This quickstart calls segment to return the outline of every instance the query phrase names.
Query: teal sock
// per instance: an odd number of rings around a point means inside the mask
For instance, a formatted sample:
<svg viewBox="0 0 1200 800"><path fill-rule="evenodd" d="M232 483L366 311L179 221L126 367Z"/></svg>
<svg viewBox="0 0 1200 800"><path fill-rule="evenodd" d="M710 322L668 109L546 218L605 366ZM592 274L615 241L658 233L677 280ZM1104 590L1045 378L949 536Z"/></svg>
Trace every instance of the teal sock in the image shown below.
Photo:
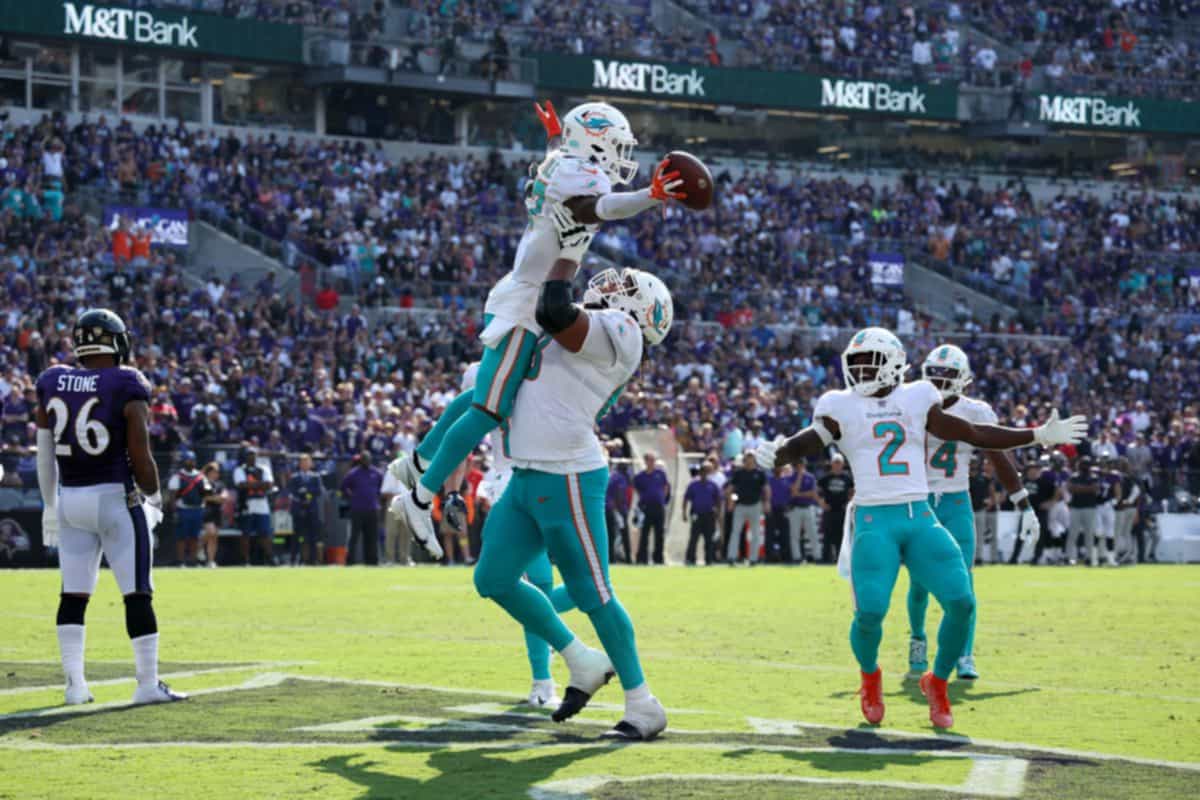
<svg viewBox="0 0 1200 800"><path fill-rule="evenodd" d="M926 636L925 625L929 594L925 589L915 582L911 582L907 598L907 607L910 624L910 634L912 638L925 640Z"/></svg>
<svg viewBox="0 0 1200 800"><path fill-rule="evenodd" d="M969 621L966 641L962 653L965 657L973 653L974 639L977 615L977 603L972 611ZM972 597L974 600L973 579L973 572L969 570L968 575L971 583Z"/></svg>
<svg viewBox="0 0 1200 800"><path fill-rule="evenodd" d="M554 608L556 612L561 613L572 610L576 608L575 604L568 591L565 585L561 585L551 591L549 595Z"/></svg>
<svg viewBox="0 0 1200 800"><path fill-rule="evenodd" d="M535 635L526 628L524 634L528 659L530 664L533 680L547 680L551 678L550 667L550 646L545 640ZM533 584L536 588L549 597L552 590L552 584Z"/></svg>
<svg viewBox="0 0 1200 800"><path fill-rule="evenodd" d="M433 427L425 436L415 450L426 465L433 461L447 432L462 415L470 408L473 401L473 389L461 393L447 405Z"/></svg>
<svg viewBox="0 0 1200 800"><path fill-rule="evenodd" d="M500 424L498 420L478 407L471 406L446 432L436 453L420 479L420 484L435 496L449 476L484 438L492 430Z"/></svg>
<svg viewBox="0 0 1200 800"><path fill-rule="evenodd" d="M877 659L879 646L882 636L882 615L868 612L856 611L850 630L850 641L853 652L863 673L872 674L878 669Z"/></svg>
<svg viewBox="0 0 1200 800"><path fill-rule="evenodd" d="M943 604L944 617L938 631L938 650L934 663L933 673L942 679L948 679L964 649L974 609L974 602L972 596L969 596Z"/></svg>
<svg viewBox="0 0 1200 800"><path fill-rule="evenodd" d="M634 629L630 618L618 599L614 596L608 603L588 613L593 626L620 680L623 689L628 690L642 685L645 681L637 651Z"/></svg>
<svg viewBox="0 0 1200 800"><path fill-rule="evenodd" d="M492 595L492 599L526 629L527 635L531 633L559 651L566 647L575 637L554 611L549 599L544 593L525 581L518 581L512 590L499 594Z"/></svg>

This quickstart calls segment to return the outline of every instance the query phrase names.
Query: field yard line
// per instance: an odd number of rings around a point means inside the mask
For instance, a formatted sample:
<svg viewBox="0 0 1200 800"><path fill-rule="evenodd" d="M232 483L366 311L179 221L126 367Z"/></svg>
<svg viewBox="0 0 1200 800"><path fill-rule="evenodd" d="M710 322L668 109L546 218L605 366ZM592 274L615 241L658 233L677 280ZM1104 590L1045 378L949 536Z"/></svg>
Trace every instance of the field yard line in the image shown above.
<svg viewBox="0 0 1200 800"><path fill-rule="evenodd" d="M870 728L868 732L908 739L925 739L934 738L976 746L1004 750L1019 750L1109 761L1120 761L1200 772L1200 762L1179 762L1071 749L1025 743L980 739L962 735L931 731L924 733L896 729ZM854 730L838 726L787 720L774 720L750 717L748 721L755 732L765 735L796 735L801 728L840 731Z"/></svg>
<svg viewBox="0 0 1200 800"><path fill-rule="evenodd" d="M364 732L386 730L398 733L424 733L419 730L393 729L384 727L387 723L404 722L424 724L428 726L444 726L472 732L529 732L529 728L525 726L477 722L466 720L408 715L382 715L335 723L296 727L291 729L296 731L322 733Z"/></svg>
<svg viewBox="0 0 1200 800"><path fill-rule="evenodd" d="M726 783L746 783L764 781L799 784L848 785L905 789L919 791L939 791L960 794L984 794L1000 797L1016 797L1011 794L996 794L955 786L886 780L847 779L769 774L745 775L711 774L662 773L645 776L592 776L547 782L531 787L527 795L534 800L587 800L592 792L610 783L625 784L658 780L663 781L687 780Z"/></svg>
<svg viewBox="0 0 1200 800"><path fill-rule="evenodd" d="M283 662L262 662L246 663L241 666L218 667L198 670L180 671L160 674L160 678L186 678L228 672L251 671L259 669L274 667L287 667L300 665L313 662L289 661ZM20 687L0 690L0 696L5 696L32 693L49 690L63 690L63 683ZM88 682L89 687L116 685L136 680L133 676L119 678L107 679ZM59 663L57 662L22 662L26 663ZM103 663L130 663L123 661Z"/></svg>

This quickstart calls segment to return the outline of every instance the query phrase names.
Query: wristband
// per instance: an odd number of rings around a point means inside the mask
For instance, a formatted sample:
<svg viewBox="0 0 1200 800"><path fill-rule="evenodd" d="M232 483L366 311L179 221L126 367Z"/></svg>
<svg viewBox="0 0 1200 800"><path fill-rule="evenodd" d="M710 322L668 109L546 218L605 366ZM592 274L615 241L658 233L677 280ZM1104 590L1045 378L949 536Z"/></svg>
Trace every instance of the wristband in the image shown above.
<svg viewBox="0 0 1200 800"><path fill-rule="evenodd" d="M1010 495L1009 496L1009 500L1014 506L1029 497L1029 492L1025 487Z"/></svg>

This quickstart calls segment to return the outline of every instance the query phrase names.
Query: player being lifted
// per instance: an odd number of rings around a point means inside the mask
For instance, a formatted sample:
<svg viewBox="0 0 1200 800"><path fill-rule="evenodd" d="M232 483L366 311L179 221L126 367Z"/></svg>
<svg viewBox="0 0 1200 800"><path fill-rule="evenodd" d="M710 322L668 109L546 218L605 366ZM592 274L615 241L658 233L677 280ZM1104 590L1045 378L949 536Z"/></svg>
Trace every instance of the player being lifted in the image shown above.
<svg viewBox="0 0 1200 800"><path fill-rule="evenodd" d="M843 376L849 389L825 392L817 401L812 425L789 439L765 443L755 450L760 464L768 469L821 453L825 447L836 441L850 462L856 485L851 538L842 550L849 553L850 578L855 610L849 640L861 670L861 710L868 723L877 724L883 719L882 674L877 658L883 623L901 562L907 566L913 579L936 597L944 612L933 669L920 679L920 688L928 700L932 724L945 729L954 724L946 684L965 645L975 604L962 552L931 510L925 466L927 431L946 441L962 441L984 449L1003 450L1037 444L1048 446L1079 441L1087 430L1082 416L1061 420L1055 411L1045 425L1030 430L975 423L943 411L940 392L928 381L902 382L908 366L904 347L896 336L883 328L867 328L855 334L842 355Z"/></svg>
<svg viewBox="0 0 1200 800"><path fill-rule="evenodd" d="M670 329L674 313L670 293L659 279L641 270L607 270L591 279L582 308L571 302L571 284L565 280L549 280L541 291L536 320L547 334L518 396L505 435L505 445L514 463L513 475L504 494L488 516L483 537L483 549L473 577L480 596L492 599L531 632L548 643L563 656L570 671L570 681L553 719L560 722L579 712L616 671L625 692L625 715L609 735L632 740L649 740L666 728L666 713L647 685L638 656L632 623L609 583L605 507L608 473L604 451L595 433L595 420L607 411L640 365L645 342L659 344ZM588 615L607 655L586 646L566 627L545 594L520 578L544 549L549 551L576 606Z"/></svg>
<svg viewBox="0 0 1200 800"><path fill-rule="evenodd" d="M637 191L615 193L611 187L631 183L639 166L632 156L636 142L627 119L616 108L604 103L586 103L567 112L561 126L551 104L545 112L537 108L550 137L550 151L538 168L526 200L528 224L518 246L513 268L491 291L485 304L484 327L480 338L485 347L474 390L456 396L414 452L400 480L413 491L402 493L393 503L393 512L405 516L414 535L436 557L440 557L429 511L431 501L453 470L488 434L511 415L517 390L526 374L541 329L534 317L540 289L549 278L571 281L601 222L629 218L673 199L684 199L678 172L666 172L667 160L658 165L647 188Z"/></svg>
<svg viewBox="0 0 1200 800"><path fill-rule="evenodd" d="M79 367L59 365L48 368L37 380L37 471L44 504L43 529L47 542L57 539L62 580L56 627L66 681L65 703L79 704L93 701L84 676L85 610L97 584L101 555L107 558L124 598L126 628L133 648L137 683L133 704L169 702L187 698L158 679L158 628L151 598L152 528L160 515L159 479L149 444L148 419L149 382L138 370L122 364L130 355L130 340L122 319L107 309L91 309L80 315L73 329L74 350Z"/></svg>
<svg viewBox="0 0 1200 800"><path fill-rule="evenodd" d="M969 488L969 475L974 449L970 442L945 441L930 433L927 439L927 474L929 486L929 503L941 525L947 529L960 548L974 597L972 568L976 549L976 534ZM945 344L931 350L922 365L922 378L931 383L941 394L943 411L972 423L995 425L998 417L988 403L962 394L974 378L966 354L955 345ZM1040 526L1019 473L1009 454L999 451L987 451L987 455L1010 499L1021 512L1019 535L1035 539L1040 533ZM907 603L910 625L909 668L911 677L919 677L928 669L925 623L929 592L914 578L910 583ZM973 680L979 677L972 656L978 602L975 597L976 610L971 613L966 642L956 664L959 679Z"/></svg>

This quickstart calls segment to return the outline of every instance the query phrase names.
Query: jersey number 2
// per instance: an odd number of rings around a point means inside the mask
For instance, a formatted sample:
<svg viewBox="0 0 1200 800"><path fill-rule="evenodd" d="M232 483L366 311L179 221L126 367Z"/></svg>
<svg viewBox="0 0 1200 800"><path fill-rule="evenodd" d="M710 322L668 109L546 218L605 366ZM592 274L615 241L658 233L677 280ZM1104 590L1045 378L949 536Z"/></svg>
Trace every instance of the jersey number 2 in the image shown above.
<svg viewBox="0 0 1200 800"><path fill-rule="evenodd" d="M956 459L957 441L946 441L935 451L930 460L930 466L943 471L946 478L950 478L954 477L956 470Z"/></svg>
<svg viewBox="0 0 1200 800"><path fill-rule="evenodd" d="M905 441L905 435L903 427L895 422L877 422L872 430L876 439L888 438L888 442L884 446L878 457L880 476L909 475L909 466L907 462L897 462L892 460Z"/></svg>
<svg viewBox="0 0 1200 800"><path fill-rule="evenodd" d="M111 438L108 429L100 421L88 419L90 414L101 398L93 397L82 406L74 423L75 440L84 452L93 456L98 456L106 450ZM70 457L72 453L71 445L61 443L62 435L68 426L70 413L66 404L60 397L54 397L46 404L46 411L54 417L53 437L56 444L55 451L58 456Z"/></svg>

